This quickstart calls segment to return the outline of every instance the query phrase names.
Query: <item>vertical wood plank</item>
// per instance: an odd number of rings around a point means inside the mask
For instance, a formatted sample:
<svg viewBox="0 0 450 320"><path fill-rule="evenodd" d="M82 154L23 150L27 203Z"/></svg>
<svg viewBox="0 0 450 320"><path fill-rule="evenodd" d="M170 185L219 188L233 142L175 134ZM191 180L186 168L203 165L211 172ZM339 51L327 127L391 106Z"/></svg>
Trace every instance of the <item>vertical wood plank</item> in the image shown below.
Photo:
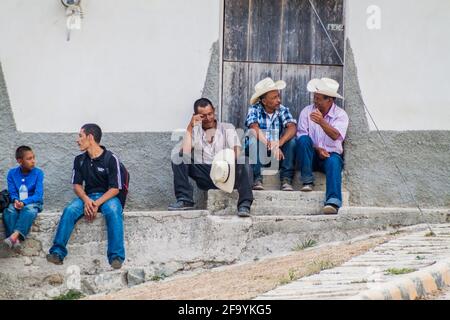
<svg viewBox="0 0 450 320"><path fill-rule="evenodd" d="M223 70L224 74L223 79L222 110L222 121L225 122L231 123L237 127L235 128L243 128L248 107L248 88L249 84L248 75L248 63L242 62L224 62L224 66Z"/></svg>
<svg viewBox="0 0 450 320"><path fill-rule="evenodd" d="M312 25L311 6L307 0L286 0L283 9L283 26L282 30L283 34L282 53L282 62L310 64L311 62L312 46Z"/></svg>
<svg viewBox="0 0 450 320"><path fill-rule="evenodd" d="M248 61L268 62L281 62L281 29L282 1L278 0L250 0L249 38L248 57Z"/></svg>
<svg viewBox="0 0 450 320"><path fill-rule="evenodd" d="M343 0L312 0L313 3L338 52L343 60L344 54L344 30L342 29L336 30L338 26L343 26L344 22L343 7ZM329 64L334 65L342 65L342 64L323 28L319 20L311 8L312 24L311 28L312 34L312 52L311 63L325 65Z"/></svg>
<svg viewBox="0 0 450 320"><path fill-rule="evenodd" d="M282 71L282 76L283 80L287 83L287 87L282 91L282 104L287 107L288 107L295 119L297 119L302 109L310 104L310 94L311 93L307 92L306 86L311 77L310 72L310 66L290 64L284 64Z"/></svg>
<svg viewBox="0 0 450 320"><path fill-rule="evenodd" d="M248 28L249 18L249 0L226 0L224 6L224 34L223 59L227 61L247 61Z"/></svg>

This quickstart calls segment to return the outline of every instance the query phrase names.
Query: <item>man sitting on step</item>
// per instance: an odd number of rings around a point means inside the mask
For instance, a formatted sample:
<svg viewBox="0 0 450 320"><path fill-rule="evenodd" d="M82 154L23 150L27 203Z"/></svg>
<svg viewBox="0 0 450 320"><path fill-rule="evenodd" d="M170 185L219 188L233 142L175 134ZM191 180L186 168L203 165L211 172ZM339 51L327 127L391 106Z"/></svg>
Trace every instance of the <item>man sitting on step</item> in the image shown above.
<svg viewBox="0 0 450 320"><path fill-rule="evenodd" d="M249 109L245 125L249 133L246 142L246 153L249 157L252 165L254 185L252 190L264 190L261 170L261 166L270 164L273 165L272 161L280 161L280 164L276 163L276 170L280 169L281 190L286 191L293 191L292 182L295 171L295 152L296 144L294 139L296 131L296 121L287 107L281 105L280 91L286 87L286 83L282 80L275 82L270 78L266 78L255 85L255 92L250 101L252 105Z"/></svg>
<svg viewBox="0 0 450 320"><path fill-rule="evenodd" d="M206 190L219 188L228 192L232 192L234 187L238 190L239 195L238 204L238 217L249 217L253 197L248 168L245 164L245 159L239 158L241 147L240 141L234 126L228 123L221 123L216 120L215 109L210 100L202 98L194 102L194 113L187 128L181 151L172 155L172 168L174 176L174 188L177 202L168 206L169 211L194 209L193 188L189 181L189 177L193 178L201 190Z"/></svg>
<svg viewBox="0 0 450 320"><path fill-rule="evenodd" d="M335 104L336 98L344 98L338 94L339 83L334 80L326 78L314 79L309 82L307 86L308 91L314 93L314 104L306 107L302 111L299 117L297 133L297 158L303 184L301 191L307 192L313 190L314 180L313 170L317 170L326 173L326 194L325 205L323 209L323 214L337 214L339 209L342 205L341 179L341 173L343 166L343 143L346 136L349 120L347 113Z"/></svg>

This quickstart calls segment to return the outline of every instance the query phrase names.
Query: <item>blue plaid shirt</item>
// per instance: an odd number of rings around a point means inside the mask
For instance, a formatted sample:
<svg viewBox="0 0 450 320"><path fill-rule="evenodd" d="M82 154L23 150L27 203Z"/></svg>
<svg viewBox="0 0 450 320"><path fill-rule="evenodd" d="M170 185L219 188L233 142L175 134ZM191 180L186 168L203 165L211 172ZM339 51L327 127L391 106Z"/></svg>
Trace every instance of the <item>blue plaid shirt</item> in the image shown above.
<svg viewBox="0 0 450 320"><path fill-rule="evenodd" d="M270 116L266 112L260 101L258 103L250 107L248 113L245 124L247 131L253 123L258 123L260 129L265 133L268 141L278 141L282 133L284 128L290 123L297 124L296 120L293 117L288 108L282 105L278 109L277 108L272 116Z"/></svg>

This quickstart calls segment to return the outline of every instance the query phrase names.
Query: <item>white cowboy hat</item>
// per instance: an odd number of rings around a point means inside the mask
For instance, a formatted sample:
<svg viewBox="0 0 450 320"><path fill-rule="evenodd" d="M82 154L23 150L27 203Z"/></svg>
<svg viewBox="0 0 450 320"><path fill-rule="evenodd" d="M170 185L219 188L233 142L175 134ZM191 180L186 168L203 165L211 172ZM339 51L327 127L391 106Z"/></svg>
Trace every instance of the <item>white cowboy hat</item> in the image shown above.
<svg viewBox="0 0 450 320"><path fill-rule="evenodd" d="M229 193L233 192L235 180L235 152L231 149L223 149L215 155L213 160L211 169L210 176L215 186L224 191Z"/></svg>
<svg viewBox="0 0 450 320"><path fill-rule="evenodd" d="M256 84L255 88L255 92L251 98L250 100L250 104L255 104L258 100L260 96L268 92L276 90L281 90L285 88L287 83L282 80L275 82L270 78L269 77L262 80Z"/></svg>
<svg viewBox="0 0 450 320"><path fill-rule="evenodd" d="M327 78L324 78L320 79L312 79L307 85L307 90L310 92L322 94L330 97L334 97L344 99L342 96L337 93L339 88L339 83L336 81L332 79Z"/></svg>

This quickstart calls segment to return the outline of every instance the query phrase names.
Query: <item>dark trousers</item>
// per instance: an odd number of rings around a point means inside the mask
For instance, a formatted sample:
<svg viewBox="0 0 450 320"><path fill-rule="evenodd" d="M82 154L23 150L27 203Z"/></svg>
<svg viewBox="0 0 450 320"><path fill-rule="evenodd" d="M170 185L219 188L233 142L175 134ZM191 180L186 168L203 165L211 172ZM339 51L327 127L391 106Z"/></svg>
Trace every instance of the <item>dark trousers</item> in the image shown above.
<svg viewBox="0 0 450 320"><path fill-rule="evenodd" d="M206 191L212 189L218 189L214 184L210 177L211 165L207 164L188 164L182 161L179 165L172 162L172 167L174 178L174 188L177 201L184 201L194 203L193 198L193 188L189 181L190 176L192 178L200 189ZM239 196L238 203L238 207L243 206L250 208L253 201L253 196L249 173L248 165L244 164L236 164L236 175L234 188L238 190Z"/></svg>
<svg viewBox="0 0 450 320"><path fill-rule="evenodd" d="M313 170L322 172L326 174L326 196L325 205L332 204L338 207L342 207L342 196L341 185L342 183L341 172L343 168L343 161L342 156L336 153L331 153L329 158L322 160L318 157L314 149L313 142L309 136L302 136L297 139L298 149L298 163L301 174L301 177L303 184L309 184L314 182Z"/></svg>

